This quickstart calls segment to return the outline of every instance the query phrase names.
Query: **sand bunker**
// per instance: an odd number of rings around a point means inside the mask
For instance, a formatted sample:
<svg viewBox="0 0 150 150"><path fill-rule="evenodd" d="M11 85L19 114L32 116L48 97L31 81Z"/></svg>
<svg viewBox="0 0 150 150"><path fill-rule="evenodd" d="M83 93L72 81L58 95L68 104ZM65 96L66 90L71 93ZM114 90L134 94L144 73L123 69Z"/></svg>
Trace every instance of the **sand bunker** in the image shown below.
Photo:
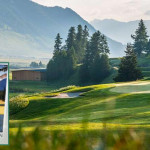
<svg viewBox="0 0 150 150"><path fill-rule="evenodd" d="M81 92L78 92L74 93L61 93L58 95L50 98L75 98L81 96L79 95L83 93Z"/></svg>
<svg viewBox="0 0 150 150"><path fill-rule="evenodd" d="M138 94L143 93L150 93L150 82L144 82L138 81L140 82L132 82L128 83L116 84L116 87L111 89L110 91L112 92L123 93L131 93L136 94L140 93Z"/></svg>

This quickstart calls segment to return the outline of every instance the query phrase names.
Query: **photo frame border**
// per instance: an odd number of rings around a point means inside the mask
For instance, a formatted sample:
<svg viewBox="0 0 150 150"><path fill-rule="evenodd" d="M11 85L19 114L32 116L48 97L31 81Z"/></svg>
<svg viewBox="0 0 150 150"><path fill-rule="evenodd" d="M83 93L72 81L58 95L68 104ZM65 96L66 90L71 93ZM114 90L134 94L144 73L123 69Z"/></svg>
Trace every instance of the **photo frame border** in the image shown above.
<svg viewBox="0 0 150 150"><path fill-rule="evenodd" d="M8 127L8 137L7 141L8 139L8 144L0 144L0 146L9 146L10 143L9 138L9 79L10 69L9 71L10 67L10 63L8 62L0 62L1 65L3 63L8 64L7 75L7 89L8 93L6 91L6 94L8 94L8 120L7 119L8 123L7 125ZM4 110L5 112L5 107ZM4 124L3 123L3 125L4 125Z"/></svg>

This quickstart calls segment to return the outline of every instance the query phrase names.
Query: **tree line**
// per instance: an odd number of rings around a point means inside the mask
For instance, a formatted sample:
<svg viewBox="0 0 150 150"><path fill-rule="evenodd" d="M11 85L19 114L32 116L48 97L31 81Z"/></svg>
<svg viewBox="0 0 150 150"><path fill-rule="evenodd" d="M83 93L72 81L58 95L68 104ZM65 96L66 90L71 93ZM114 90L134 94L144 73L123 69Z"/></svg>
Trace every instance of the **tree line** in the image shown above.
<svg viewBox="0 0 150 150"><path fill-rule="evenodd" d="M31 62L30 65L31 68L45 68L45 64L44 64L40 61L39 63L35 62Z"/></svg>
<svg viewBox="0 0 150 150"><path fill-rule="evenodd" d="M62 39L59 33L57 35L55 41L53 56L51 60L49 62L47 66L48 81L61 79L70 77L78 68L79 71L80 80L81 82L94 81L101 81L109 74L110 70L108 55L110 51L109 50L107 42L106 37L98 31L94 33L90 38L89 33L89 31L86 25L84 28L80 25L78 25L77 30L77 32L75 28L76 27L71 27L69 30L67 38L64 45L62 45Z"/></svg>
<svg viewBox="0 0 150 150"><path fill-rule="evenodd" d="M138 80L143 78L143 76L141 70L140 71L137 61L138 56L139 58L144 56L145 57L149 55L150 53L150 41L149 37L147 33L147 29L143 21L144 20L140 20L139 25L135 32L135 35L131 35L131 37L134 41L133 44L129 43L127 45L126 52L125 50L126 56L121 59L121 62L119 66L118 75L113 79L116 81L120 81L118 82L125 81L133 81Z"/></svg>
<svg viewBox="0 0 150 150"><path fill-rule="evenodd" d="M108 56L110 52L106 38L100 31L96 31L90 38L88 29L86 25L84 28L80 25L78 25L77 29L74 27L70 27L67 38L65 41L65 44L63 44L62 39L59 33L56 35L53 56L49 62L47 66L47 80L49 81L61 79L67 79L78 70L79 78L80 82L99 82L103 80L110 75L111 71L111 67L109 63L109 58ZM144 22L141 20L138 28L135 33L135 35L131 35L132 39L134 40L134 44L128 43L125 51L126 55L122 59L121 57L121 62L118 69L118 73L114 80L118 82L125 81L132 81L144 78L143 77L142 73L139 68L137 61L137 57L146 56L150 54L150 42Z"/></svg>

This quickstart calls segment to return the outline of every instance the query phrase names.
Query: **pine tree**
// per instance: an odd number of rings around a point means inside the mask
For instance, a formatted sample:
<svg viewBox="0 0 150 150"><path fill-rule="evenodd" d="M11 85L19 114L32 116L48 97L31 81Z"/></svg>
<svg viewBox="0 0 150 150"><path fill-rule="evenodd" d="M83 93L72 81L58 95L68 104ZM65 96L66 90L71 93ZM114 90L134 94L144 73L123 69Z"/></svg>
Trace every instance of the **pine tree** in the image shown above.
<svg viewBox="0 0 150 150"><path fill-rule="evenodd" d="M96 82L100 82L101 81L108 76L110 72L110 68L108 56L105 54L100 54L102 55L97 55L95 58L94 63L91 65L93 65L91 70L92 80Z"/></svg>
<svg viewBox="0 0 150 150"><path fill-rule="evenodd" d="M99 55L100 54L108 54L109 52L109 50L107 42L106 37L103 35L98 31L94 33L90 41L91 56L91 61L93 62L95 58L95 56Z"/></svg>
<svg viewBox="0 0 150 150"><path fill-rule="evenodd" d="M139 26L135 33L135 35L131 35L132 39L133 37L134 43L134 49L135 53L139 56L141 56L142 53L147 52L147 47L148 39L147 30L143 21L142 19L139 24Z"/></svg>
<svg viewBox="0 0 150 150"><path fill-rule="evenodd" d="M81 42L83 39L83 30L81 25L78 25L77 29L76 40L76 41Z"/></svg>
<svg viewBox="0 0 150 150"><path fill-rule="evenodd" d="M110 68L109 64L109 60L107 54L109 53L109 49L107 43L107 41L104 35L103 35L98 31L93 34L90 40L90 42L88 42L85 57L83 63L83 64L80 69L80 73L81 81L85 81L85 82L89 80L98 81L100 81L104 79L109 73ZM86 76L87 74L87 78Z"/></svg>
<svg viewBox="0 0 150 150"><path fill-rule="evenodd" d="M39 68L39 64L35 62L31 62L30 67L33 68Z"/></svg>
<svg viewBox="0 0 150 150"><path fill-rule="evenodd" d="M73 27L71 27L69 31L68 36L66 42L66 46L67 50L69 50L73 47L75 47L76 35L75 28Z"/></svg>
<svg viewBox="0 0 150 150"><path fill-rule="evenodd" d="M82 51L82 57L81 61L82 63L86 52L86 50L88 46L89 30L88 28L85 24L83 32L82 46L83 50Z"/></svg>
<svg viewBox="0 0 150 150"><path fill-rule="evenodd" d="M40 60L39 64L39 68L44 68L45 66Z"/></svg>
<svg viewBox="0 0 150 150"><path fill-rule="evenodd" d="M55 42L53 57L49 62L47 66L47 77L48 81L62 79L67 78L73 73L76 63L74 47L75 43L75 32L74 27L71 27L69 31L68 37L66 43L66 45L64 46L60 45L62 44L61 39L62 39L59 34L57 36Z"/></svg>
<svg viewBox="0 0 150 150"><path fill-rule="evenodd" d="M57 55L53 56L53 57L49 62L47 66L47 80L50 81L61 79L66 77L66 71L64 66L66 66L67 62L67 54L65 50L61 50L58 54L57 52Z"/></svg>
<svg viewBox="0 0 150 150"><path fill-rule="evenodd" d="M91 55L90 48L90 44L91 43L87 42L86 51L85 52L85 56L83 60L83 64L81 65L79 73L80 77L80 81L82 82L86 82L90 80L90 75L91 61Z"/></svg>
<svg viewBox="0 0 150 150"><path fill-rule="evenodd" d="M62 38L61 39L60 34L57 34L55 41L53 56L51 60L49 62L47 66L47 79L48 81L55 80L62 78L63 78L64 72L64 70L63 69L66 64L65 63L67 55L65 50L62 50L62 40L61 42Z"/></svg>
<svg viewBox="0 0 150 150"><path fill-rule="evenodd" d="M87 26L85 24L83 32L83 42L85 45L84 45L86 49L86 43L87 45L89 34L89 30Z"/></svg>
<svg viewBox="0 0 150 150"><path fill-rule="evenodd" d="M64 76L68 77L74 72L76 65L76 63L75 50L73 46L68 52L67 50L67 56L66 60L65 71L66 75Z"/></svg>
<svg viewBox="0 0 150 150"><path fill-rule="evenodd" d="M58 33L55 40L54 51L54 55L59 52L61 51L62 47L62 38L61 38L59 33Z"/></svg>
<svg viewBox="0 0 150 150"><path fill-rule="evenodd" d="M142 75L141 71L138 69L137 64L137 59L133 49L133 46L131 44L127 44L127 47L125 52L126 54L126 56L122 58L121 62L119 66L118 75L113 79L118 82L133 81L140 79L142 79L143 76Z"/></svg>

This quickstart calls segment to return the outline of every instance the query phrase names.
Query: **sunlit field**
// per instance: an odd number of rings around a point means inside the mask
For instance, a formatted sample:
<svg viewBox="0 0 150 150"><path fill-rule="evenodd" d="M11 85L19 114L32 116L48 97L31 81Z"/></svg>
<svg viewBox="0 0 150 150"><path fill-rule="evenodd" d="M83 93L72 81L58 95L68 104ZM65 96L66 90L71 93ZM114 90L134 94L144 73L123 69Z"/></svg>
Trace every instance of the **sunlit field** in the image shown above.
<svg viewBox="0 0 150 150"><path fill-rule="evenodd" d="M67 88L59 91L49 92L39 94L35 94L31 96L26 95L21 97L17 102L18 108L21 105L21 111L19 108L18 112L13 108L13 103L15 103L15 98L11 101L10 99L10 107L12 105L10 108L11 115L10 118L10 126L12 130L21 123L26 130L31 129L37 126L47 130L50 129L66 129L70 126L70 129L81 129L81 124L85 119L89 123L88 128L91 129L100 129L103 123L107 123L108 127L112 128L117 127L145 127L149 128L149 115L150 105L149 107L150 99L150 93L145 93L145 89L147 92L147 86L150 82L148 80L146 85L145 82L140 82L141 85L143 83L143 93L124 93L126 92L119 93L112 91L117 88L123 89L122 83L118 84L112 84L96 85L84 87L77 87L73 86L68 90ZM52 96L57 95L63 92L82 92L81 96L76 98L62 98L64 99L56 98L52 98ZM23 101L30 101L23 106ZM137 86L135 86L135 91L140 88ZM133 84L132 82L127 85L132 86Z"/></svg>

